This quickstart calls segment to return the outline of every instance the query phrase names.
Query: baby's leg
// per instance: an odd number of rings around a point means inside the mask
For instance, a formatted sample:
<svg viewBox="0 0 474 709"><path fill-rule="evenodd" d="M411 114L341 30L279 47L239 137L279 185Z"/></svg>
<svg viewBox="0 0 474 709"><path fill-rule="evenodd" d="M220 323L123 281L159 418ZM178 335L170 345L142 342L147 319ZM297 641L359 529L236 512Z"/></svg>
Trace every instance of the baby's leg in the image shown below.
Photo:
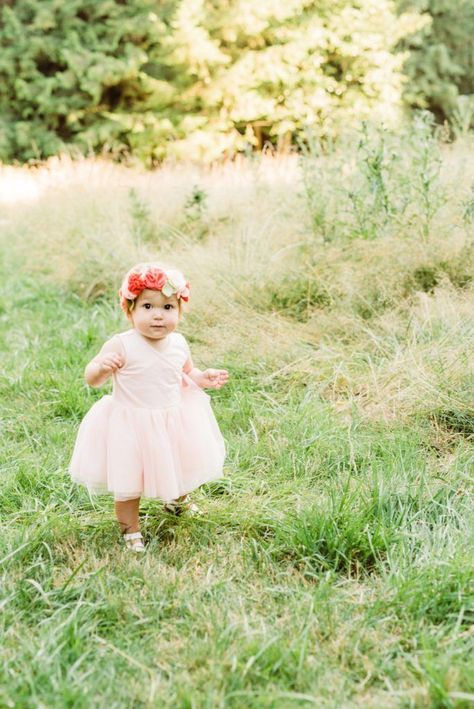
<svg viewBox="0 0 474 709"><path fill-rule="evenodd" d="M137 498L123 501L115 500L115 513L121 529L122 534L138 532L140 528L139 525L139 508L140 498Z"/></svg>

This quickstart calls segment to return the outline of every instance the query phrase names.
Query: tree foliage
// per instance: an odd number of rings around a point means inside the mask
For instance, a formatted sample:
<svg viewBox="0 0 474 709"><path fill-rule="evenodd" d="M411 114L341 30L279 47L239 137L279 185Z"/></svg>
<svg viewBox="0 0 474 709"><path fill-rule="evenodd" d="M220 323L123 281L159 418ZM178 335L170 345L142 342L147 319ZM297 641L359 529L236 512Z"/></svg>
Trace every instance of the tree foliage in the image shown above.
<svg viewBox="0 0 474 709"><path fill-rule="evenodd" d="M147 131L146 116L167 101L163 99L163 88L168 92L172 84L147 75L146 70L149 54L160 57L173 7L161 2L161 19L152 13L157 3L150 0L123 3L115 0L71 0L65 3L60 0L20 0L1 10L0 53L0 103L2 126L2 142L0 148L2 157L25 159L50 156L72 144L84 150L108 146L117 150L133 147L133 142L123 142L124 126L121 120L126 118L131 135L138 128L133 119L141 115L143 119L142 130ZM169 135L170 127L163 119L154 123L155 137Z"/></svg>
<svg viewBox="0 0 474 709"><path fill-rule="evenodd" d="M43 158L65 150L95 151L105 149L117 155L132 153L150 165L169 154L209 159L270 142L281 145L296 140L308 127L322 135L336 135L342 125L372 117L381 118L388 123L400 112L403 83L402 65L407 56L394 50L425 25L427 20L417 11L398 12L393 0L231 0L67 0L17 0L3 4L0 11L0 160Z"/></svg>
<svg viewBox="0 0 474 709"><path fill-rule="evenodd" d="M429 20L419 32L402 41L402 46L411 52L404 68L409 77L405 92L405 99L410 105L420 108L428 108L441 120L447 119L454 120L463 107L471 104L474 115L474 0L398 0L398 6L401 11L411 10L424 14Z"/></svg>

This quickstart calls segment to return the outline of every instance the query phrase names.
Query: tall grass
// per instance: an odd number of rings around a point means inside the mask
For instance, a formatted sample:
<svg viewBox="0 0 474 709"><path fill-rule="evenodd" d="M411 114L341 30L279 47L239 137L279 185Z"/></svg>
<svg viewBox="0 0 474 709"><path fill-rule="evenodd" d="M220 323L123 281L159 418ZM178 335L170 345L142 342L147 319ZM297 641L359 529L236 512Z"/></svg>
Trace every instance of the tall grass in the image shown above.
<svg viewBox="0 0 474 709"><path fill-rule="evenodd" d="M0 705L7 707L236 707L470 707L474 701L472 656L474 611L473 542L473 296L472 143L439 144L423 122L406 136L364 130L340 150L310 144L306 156L266 157L202 170L191 166L167 166L148 174L93 160L75 163L59 159L39 168L4 168L0 171L3 266L1 283L2 393L0 584ZM197 519L167 517L157 502L143 502L142 526L149 549L144 559L131 558L122 550L109 498L92 498L69 482L67 467L78 422L102 392L85 388L82 367L110 334L127 328L116 302L117 283L131 263L149 256L177 264L190 276L193 299L182 326L198 364L229 367L230 384L212 398L228 447L225 477L195 493L206 515Z"/></svg>

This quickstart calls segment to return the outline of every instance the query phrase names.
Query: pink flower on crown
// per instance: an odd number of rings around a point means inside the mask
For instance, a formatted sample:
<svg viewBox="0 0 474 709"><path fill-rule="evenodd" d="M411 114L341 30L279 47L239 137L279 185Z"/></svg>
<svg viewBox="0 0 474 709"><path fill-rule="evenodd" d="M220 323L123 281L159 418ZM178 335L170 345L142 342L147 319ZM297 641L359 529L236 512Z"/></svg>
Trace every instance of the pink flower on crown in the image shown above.
<svg viewBox="0 0 474 709"><path fill-rule="evenodd" d="M187 281L185 285L185 286L180 292L180 294L178 294L178 298L180 298L186 302L190 301L189 300L190 289L190 285Z"/></svg>

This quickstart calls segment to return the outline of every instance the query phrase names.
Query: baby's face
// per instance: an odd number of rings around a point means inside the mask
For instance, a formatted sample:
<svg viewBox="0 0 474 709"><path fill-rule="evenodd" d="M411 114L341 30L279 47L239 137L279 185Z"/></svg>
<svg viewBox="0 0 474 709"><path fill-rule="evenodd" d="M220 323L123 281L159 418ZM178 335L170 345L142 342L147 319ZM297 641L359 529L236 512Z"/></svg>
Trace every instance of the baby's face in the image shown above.
<svg viewBox="0 0 474 709"><path fill-rule="evenodd" d="M168 297L164 296L160 291L146 289L139 294L135 302L134 308L129 315L135 329L146 338L153 340L161 340L176 329L179 319L179 307L176 295Z"/></svg>

